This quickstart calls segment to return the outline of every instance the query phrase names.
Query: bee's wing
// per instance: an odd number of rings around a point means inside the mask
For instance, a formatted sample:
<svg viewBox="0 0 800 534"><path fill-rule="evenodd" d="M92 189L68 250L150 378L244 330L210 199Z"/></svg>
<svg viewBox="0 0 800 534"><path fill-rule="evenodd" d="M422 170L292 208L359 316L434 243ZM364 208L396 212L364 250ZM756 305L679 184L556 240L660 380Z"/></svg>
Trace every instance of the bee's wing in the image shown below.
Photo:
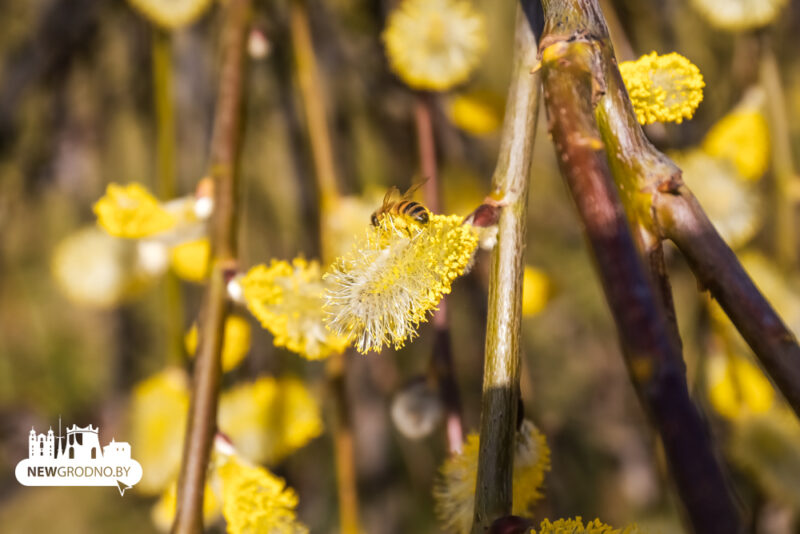
<svg viewBox="0 0 800 534"><path fill-rule="evenodd" d="M386 193L383 199L381 210L385 210L392 202L394 197L400 197L400 191L396 186L392 186Z"/></svg>
<svg viewBox="0 0 800 534"><path fill-rule="evenodd" d="M414 193L419 189L427 182L429 178L425 177L420 181L415 184L412 184L406 192L402 196L402 200L408 200L412 198Z"/></svg>

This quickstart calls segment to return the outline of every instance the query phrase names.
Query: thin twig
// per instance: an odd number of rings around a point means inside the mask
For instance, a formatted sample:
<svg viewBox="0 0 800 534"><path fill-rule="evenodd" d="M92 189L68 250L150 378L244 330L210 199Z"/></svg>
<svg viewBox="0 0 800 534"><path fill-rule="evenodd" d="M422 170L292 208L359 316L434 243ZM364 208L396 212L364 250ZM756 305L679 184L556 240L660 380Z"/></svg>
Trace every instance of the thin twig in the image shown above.
<svg viewBox="0 0 800 534"><path fill-rule="evenodd" d="M615 65L602 51L611 49L607 31L596 0L544 0L546 27L542 39L542 65L545 101L548 112L549 124L561 170L574 198L592 249L605 294L615 320L631 379L642 402L660 434L670 469L693 529L699 534L743 532L743 526L714 452L708 430L690 399L679 347L673 341L676 334L664 315L667 299L656 292L641 260L627 218L642 225L638 240L645 244L646 218L640 211L639 190L627 191L622 187L630 211L626 215L611 170L625 170L625 163L611 158L611 168L606 150L613 154L613 147L603 142L594 107L599 103L597 114L608 113L600 127L622 118L625 124L630 118L603 99L619 75ZM612 134L604 130L603 135L611 141L619 141ZM654 272L661 269L660 260L655 257ZM644 158L635 165L647 166L648 159ZM638 125L626 125L640 132Z"/></svg>
<svg viewBox="0 0 800 534"><path fill-rule="evenodd" d="M501 146L492 182L494 198L501 198L503 206L498 223L498 242L493 252L489 287L483 387L481 411L480 440L474 514L473 533L484 533L494 520L511 513L513 454L516 430L519 395L519 347L528 185L538 114L540 87L539 73L530 74L537 64L537 40L523 10L529 8L534 2L523 2L517 7L513 68L501 136Z"/></svg>
<svg viewBox="0 0 800 534"><path fill-rule="evenodd" d="M455 375L450 338L447 309L447 300L443 299L434 313L432 321L435 334L431 363L431 369L438 385L445 412L445 423L448 451L452 454L461 452L463 443L463 428L461 412L461 403ZM415 105L415 118L421 170L424 182L423 189L423 198L428 208L434 212L441 211L440 193L433 122L434 94L417 93Z"/></svg>
<svg viewBox="0 0 800 534"><path fill-rule="evenodd" d="M158 186L158 192L161 199L166 200L172 199L176 194L176 178L175 159L176 147L175 124L175 108L173 98L173 83L172 40L170 32L154 26L152 30L152 57L154 98L156 122L156 151ZM165 310L169 348L168 359L172 364L181 365L184 359L183 340L183 324L182 293L179 278L172 272L168 272L164 279L164 288Z"/></svg>
<svg viewBox="0 0 800 534"><path fill-rule="evenodd" d="M290 7L290 27L295 66L315 170L314 175L320 195L321 225L326 224L340 195L331 141L324 103L325 94L322 88L321 76L318 71L308 17L308 10L305 0L292 0ZM332 428L336 473L340 528L341 534L359 534L359 505L353 432L346 383L348 354L332 354L326 367L327 390L332 406ZM324 261L331 261L335 244L327 242L328 232L321 228L321 255Z"/></svg>
<svg viewBox="0 0 800 534"><path fill-rule="evenodd" d="M325 109L325 93L321 84L309 26L308 11L305 0L292 0L290 8L290 23L296 74L312 150L315 172L323 207L338 196L338 190L333 153Z"/></svg>
<svg viewBox="0 0 800 534"><path fill-rule="evenodd" d="M770 131L772 159L772 168L775 186L774 196L775 202L776 246L779 263L787 271L797 266L798 254L798 240L796 211L798 203L797 191L800 180L795 172L792 153L787 111L777 61L768 40L764 39L762 43L763 50L761 57L760 73L761 83L767 95L767 113Z"/></svg>
<svg viewBox="0 0 800 534"><path fill-rule="evenodd" d="M176 534L196 534L203 530L203 498L213 436L216 430L216 415L221 373L221 352L224 334L223 326L229 307L227 298L226 273L235 266L237 255L236 185L237 181L237 158L239 149L244 76L244 53L250 14L250 0L230 0L226 9L222 38L222 63L219 89L210 154L209 172L214 184L214 211L210 225L212 255L209 280L202 304L199 329L199 339L183 458L177 493L177 509L172 531Z"/></svg>

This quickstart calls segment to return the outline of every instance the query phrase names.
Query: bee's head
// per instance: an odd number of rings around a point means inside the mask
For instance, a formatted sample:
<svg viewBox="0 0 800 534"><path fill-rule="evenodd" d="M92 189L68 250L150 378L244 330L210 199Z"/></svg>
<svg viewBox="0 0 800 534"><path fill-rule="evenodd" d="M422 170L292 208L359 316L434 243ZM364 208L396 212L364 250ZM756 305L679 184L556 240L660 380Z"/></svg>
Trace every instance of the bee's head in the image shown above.
<svg viewBox="0 0 800 534"><path fill-rule="evenodd" d="M371 215L371 219L370 220L372 225L376 227L379 225L379 221L378 217L377 212L375 212Z"/></svg>

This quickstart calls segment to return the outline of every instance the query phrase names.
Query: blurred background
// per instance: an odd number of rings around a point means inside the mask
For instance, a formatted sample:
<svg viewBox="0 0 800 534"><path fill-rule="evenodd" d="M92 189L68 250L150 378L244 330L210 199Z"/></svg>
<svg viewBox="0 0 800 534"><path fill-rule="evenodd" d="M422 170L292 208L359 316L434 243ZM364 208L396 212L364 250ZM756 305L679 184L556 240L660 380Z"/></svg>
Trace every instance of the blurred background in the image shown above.
<svg viewBox="0 0 800 534"><path fill-rule="evenodd" d="M142 183L162 201L192 195L206 171L217 83L222 5L213 1L191 22L171 30L158 25L137 2L86 0L4 0L0 5L0 519L3 532L38 532L57 525L62 532L159 532L157 503L176 475L185 411L186 370L192 367L184 337L197 318L203 277L191 271L193 251L114 239L97 229L92 207L110 183ZM525 414L542 429L552 452L552 468L532 516L537 520L578 515L620 525L635 521L652 532L682 532L680 512L664 470L662 455L629 382L610 317L570 199L557 169L541 112L533 165L528 216L522 390ZM791 0L770 20L724 28L707 13L750 2L695 0L607 0L603 3L620 62L651 52L680 52L700 68L706 83L703 102L690 122L646 127L649 137L684 168L686 181L794 332L800 334L800 286L796 234L775 219L781 209L795 213L800 191L796 172L800 150L800 3ZM700 289L680 256L671 249L668 257L692 393L709 423L754 532L781 534L800 530L800 430L724 315ZM254 29L248 44L245 129L241 158L240 257L243 269L275 259L320 258L317 184L296 70L287 0L255 2ZM390 71L380 39L392 1L309 0L307 13L320 76L316 97L325 105L340 190L362 200L365 226L388 186L407 187L420 175L414 119L414 94ZM441 424L423 439L410 439L396 428L389 414L393 397L412 379L427 372L434 337L431 325L421 325L419 339L402 350L364 356L348 352L346 384L354 431L361 521L364 532L438 532L430 491L446 450ZM469 81L435 96L433 115L444 212L466 215L489 193L511 64L515 2L473 1L485 18L489 47ZM232 435L258 433L263 421L242 389L268 377L300 379L321 415L323 427L290 451L274 452L258 441L247 449L298 492L298 517L314 532L339 532L330 415L325 403L325 362L309 361L273 344L273 336L242 308L236 311L248 339L240 362L224 375L223 390L244 396L230 402ZM26 455L29 428L44 432L61 417L65 425L100 425L102 442L127 439L149 478L122 498L109 488L27 488L16 483L13 467ZM480 252L474 270L456 282L448 299L454 356L466 431L478 429L489 254ZM165 185L159 165L159 58L168 51L174 124L174 183ZM223 533L225 524L216 520L208 530ZM780 251L788 231L791 255Z"/></svg>

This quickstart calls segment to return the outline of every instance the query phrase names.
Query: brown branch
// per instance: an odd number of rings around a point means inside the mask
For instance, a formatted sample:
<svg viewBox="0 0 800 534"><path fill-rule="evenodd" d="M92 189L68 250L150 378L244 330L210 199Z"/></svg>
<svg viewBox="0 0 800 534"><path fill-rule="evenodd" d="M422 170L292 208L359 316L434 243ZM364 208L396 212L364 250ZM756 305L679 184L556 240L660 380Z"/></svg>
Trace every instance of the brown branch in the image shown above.
<svg viewBox="0 0 800 534"><path fill-rule="evenodd" d="M760 361L796 414L800 417L800 348L794 335L786 326L746 273L733 252L725 243L689 190L683 185L674 195L663 194L657 197L656 212L666 237L672 239L686 258L699 281L720 304L740 333L756 354Z"/></svg>
<svg viewBox="0 0 800 534"><path fill-rule="evenodd" d="M530 74L537 63L537 40L523 11L523 6L530 6L533 2L524 2L517 8L513 70L501 136L501 145L496 168L492 179L493 197L501 199L503 206L498 223L498 242L493 252L490 277L480 431L480 440L474 514L473 533L485 532L495 519L511 514L513 453L517 422L520 362L519 347L528 185L537 123L540 89L539 73Z"/></svg>
<svg viewBox="0 0 800 534"><path fill-rule="evenodd" d="M629 159L619 162L605 153L615 154L613 146L605 146L595 115L595 106L599 103L599 115L608 84L602 47L610 47L602 16L595 0L544 0L546 28L541 40L544 95L551 133L562 172L574 199L592 249L605 294L615 320L629 373L638 395L660 434L671 473L694 530L702 534L742 532L743 526L714 453L708 432L689 396L679 346L672 341L675 334L665 316L666 298L659 297L641 260L627 221L646 223L648 212L638 190L621 188L630 211L627 216L612 176L612 168L645 165L648 161L636 161L627 153L617 156ZM640 245L646 243L646 233L652 222L636 236ZM662 268L657 255L652 263L654 272ZM647 142L641 139L631 136L632 142ZM614 114L613 120L624 118Z"/></svg>
<svg viewBox="0 0 800 534"><path fill-rule="evenodd" d="M172 532L178 534L194 534L203 531L202 513L206 471L208 467L213 436L216 429L216 414L221 375L221 351L223 343L224 321L229 309L226 286L226 272L235 265L237 255L236 230L236 189L244 71L244 53L250 13L250 0L230 0L226 10L222 38L222 64L211 148L209 172L214 184L214 211L210 225L212 256L210 264L210 278L204 296L200 317L199 339L183 458L177 492L177 508Z"/></svg>
<svg viewBox="0 0 800 534"><path fill-rule="evenodd" d="M455 375L448 322L447 300L443 299L434 313L432 321L435 333L431 364L431 371L437 383L445 412L445 425L448 450L451 454L461 452L463 443L463 429L460 398ZM435 95L427 93L417 93L415 105L415 119L421 171L424 182L423 189L423 198L428 208L434 212L441 211L440 193L433 122Z"/></svg>

